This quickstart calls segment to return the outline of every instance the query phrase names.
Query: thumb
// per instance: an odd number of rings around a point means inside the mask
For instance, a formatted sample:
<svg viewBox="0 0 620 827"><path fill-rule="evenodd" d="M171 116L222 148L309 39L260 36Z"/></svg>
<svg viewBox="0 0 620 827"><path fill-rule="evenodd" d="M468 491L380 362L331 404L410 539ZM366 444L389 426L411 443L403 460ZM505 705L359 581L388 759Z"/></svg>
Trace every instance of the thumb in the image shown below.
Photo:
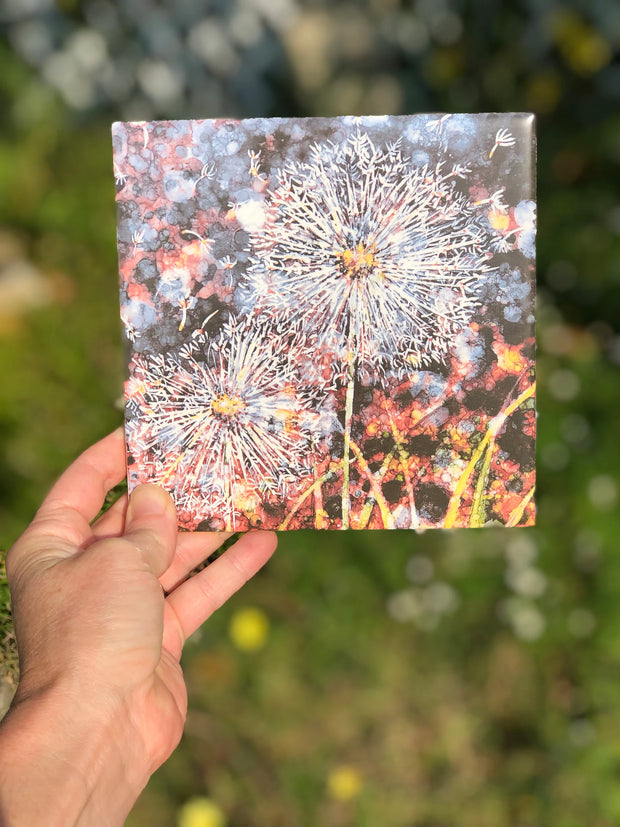
<svg viewBox="0 0 620 827"><path fill-rule="evenodd" d="M160 576L169 566L174 556L177 536L177 523L175 506L170 494L155 484L138 485L130 496L126 516L124 538L129 541L141 551L150 568L156 576Z"/></svg>

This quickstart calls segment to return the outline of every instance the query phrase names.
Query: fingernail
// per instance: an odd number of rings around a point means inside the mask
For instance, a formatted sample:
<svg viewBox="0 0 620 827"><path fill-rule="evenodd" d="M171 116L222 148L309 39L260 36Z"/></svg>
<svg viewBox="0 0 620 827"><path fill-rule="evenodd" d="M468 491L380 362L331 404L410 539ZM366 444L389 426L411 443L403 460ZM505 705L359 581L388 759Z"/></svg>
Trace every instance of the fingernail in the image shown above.
<svg viewBox="0 0 620 827"><path fill-rule="evenodd" d="M144 484L137 487L131 494L127 514L127 519L132 520L136 515L145 516L161 516L174 510L174 504L169 494L163 489L156 485L150 484Z"/></svg>

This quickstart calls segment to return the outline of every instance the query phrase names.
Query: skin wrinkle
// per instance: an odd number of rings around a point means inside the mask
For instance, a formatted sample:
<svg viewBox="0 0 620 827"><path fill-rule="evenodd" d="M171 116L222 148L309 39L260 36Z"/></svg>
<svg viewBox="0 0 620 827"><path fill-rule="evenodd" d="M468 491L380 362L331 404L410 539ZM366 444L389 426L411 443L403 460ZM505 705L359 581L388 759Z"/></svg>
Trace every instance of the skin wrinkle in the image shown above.
<svg viewBox="0 0 620 827"><path fill-rule="evenodd" d="M240 574L243 579L244 584L249 579L250 575L246 567L243 566L238 558L234 554L229 557L229 564ZM252 532L245 536L252 537Z"/></svg>
<svg viewBox="0 0 620 827"><path fill-rule="evenodd" d="M177 613L171 605L167 604L164 610L172 620L174 624L174 628L177 633L174 637L174 644L169 640L172 635L172 631L169 627L165 627L162 651L162 656L167 649L173 654L177 661L180 661L183 646L186 639L181 621Z"/></svg>
<svg viewBox="0 0 620 827"><path fill-rule="evenodd" d="M217 593L210 584L205 580L199 580L197 583L202 597L206 599L207 603L215 609L218 608L222 604L218 604L218 597Z"/></svg>
<svg viewBox="0 0 620 827"><path fill-rule="evenodd" d="M125 518L128 502L128 493L123 493L92 526L92 531L95 536L104 536L107 531L116 531L124 526Z"/></svg>
<svg viewBox="0 0 620 827"><path fill-rule="evenodd" d="M186 579L186 575L175 576L173 579L170 575L170 571L176 569L180 572L186 572L193 567L193 557L190 553L191 549L182 547L177 550L176 558L171 564L168 570L162 574L160 581L166 592L170 593L181 583Z"/></svg>
<svg viewBox="0 0 620 827"><path fill-rule="evenodd" d="M47 536L56 540L62 539L74 547L81 547L88 534L88 525L81 517L75 516L68 520L63 517L63 512L58 508L47 511L36 516L31 526L24 535L24 539L28 539Z"/></svg>

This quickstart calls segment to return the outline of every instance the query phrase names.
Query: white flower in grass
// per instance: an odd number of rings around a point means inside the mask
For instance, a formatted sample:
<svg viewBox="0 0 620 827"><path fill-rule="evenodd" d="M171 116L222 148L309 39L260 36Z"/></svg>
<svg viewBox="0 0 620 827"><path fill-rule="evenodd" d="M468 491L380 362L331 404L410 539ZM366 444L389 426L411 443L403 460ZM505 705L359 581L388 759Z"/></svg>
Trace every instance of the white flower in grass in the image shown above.
<svg viewBox="0 0 620 827"><path fill-rule="evenodd" d="M132 483L150 481L159 483L172 493L180 510L193 513L195 522L222 515L228 528L235 528L238 500L255 502L270 496L285 496L289 485L307 472L306 406L296 393L291 369L283 358L283 340L261 326L251 331L227 324L217 339L208 343L205 361L199 361L189 352L183 358L171 356L140 356L132 363L129 387L135 392L128 399L128 442L130 454L148 469L148 479L130 479Z"/></svg>
<svg viewBox="0 0 620 827"><path fill-rule="evenodd" d="M444 172L443 165L416 167L405 156L397 143L386 149L376 147L367 134L359 131L342 145L324 144L312 146L308 162L290 162L277 174L277 183L265 200L264 223L251 231L252 259L247 282L258 312L285 319L297 332L330 344L340 369L350 364L353 349L356 376L388 372L404 373L447 357L456 333L469 323L478 303L477 287L488 269L489 236L465 194L456 185L454 170Z"/></svg>

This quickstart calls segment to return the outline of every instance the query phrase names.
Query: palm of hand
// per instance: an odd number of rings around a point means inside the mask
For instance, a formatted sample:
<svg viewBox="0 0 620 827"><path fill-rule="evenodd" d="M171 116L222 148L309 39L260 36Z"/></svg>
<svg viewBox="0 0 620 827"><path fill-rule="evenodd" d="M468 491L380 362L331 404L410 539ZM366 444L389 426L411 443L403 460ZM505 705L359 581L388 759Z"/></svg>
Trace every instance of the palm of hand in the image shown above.
<svg viewBox="0 0 620 827"><path fill-rule="evenodd" d="M106 491L124 476L123 436L117 431L87 451L64 474L46 499L33 522L6 558L20 655L21 677L18 693L24 699L55 683L77 703L89 706L93 715L113 717L122 739L133 739L142 751L150 773L167 758L181 738L188 697L179 662L185 639L266 561L275 547L274 535L265 531L246 534L221 557L193 578L186 579L190 571L231 535L178 533L173 503L163 490L147 485L135 490L129 507L124 497L91 526Z"/></svg>

